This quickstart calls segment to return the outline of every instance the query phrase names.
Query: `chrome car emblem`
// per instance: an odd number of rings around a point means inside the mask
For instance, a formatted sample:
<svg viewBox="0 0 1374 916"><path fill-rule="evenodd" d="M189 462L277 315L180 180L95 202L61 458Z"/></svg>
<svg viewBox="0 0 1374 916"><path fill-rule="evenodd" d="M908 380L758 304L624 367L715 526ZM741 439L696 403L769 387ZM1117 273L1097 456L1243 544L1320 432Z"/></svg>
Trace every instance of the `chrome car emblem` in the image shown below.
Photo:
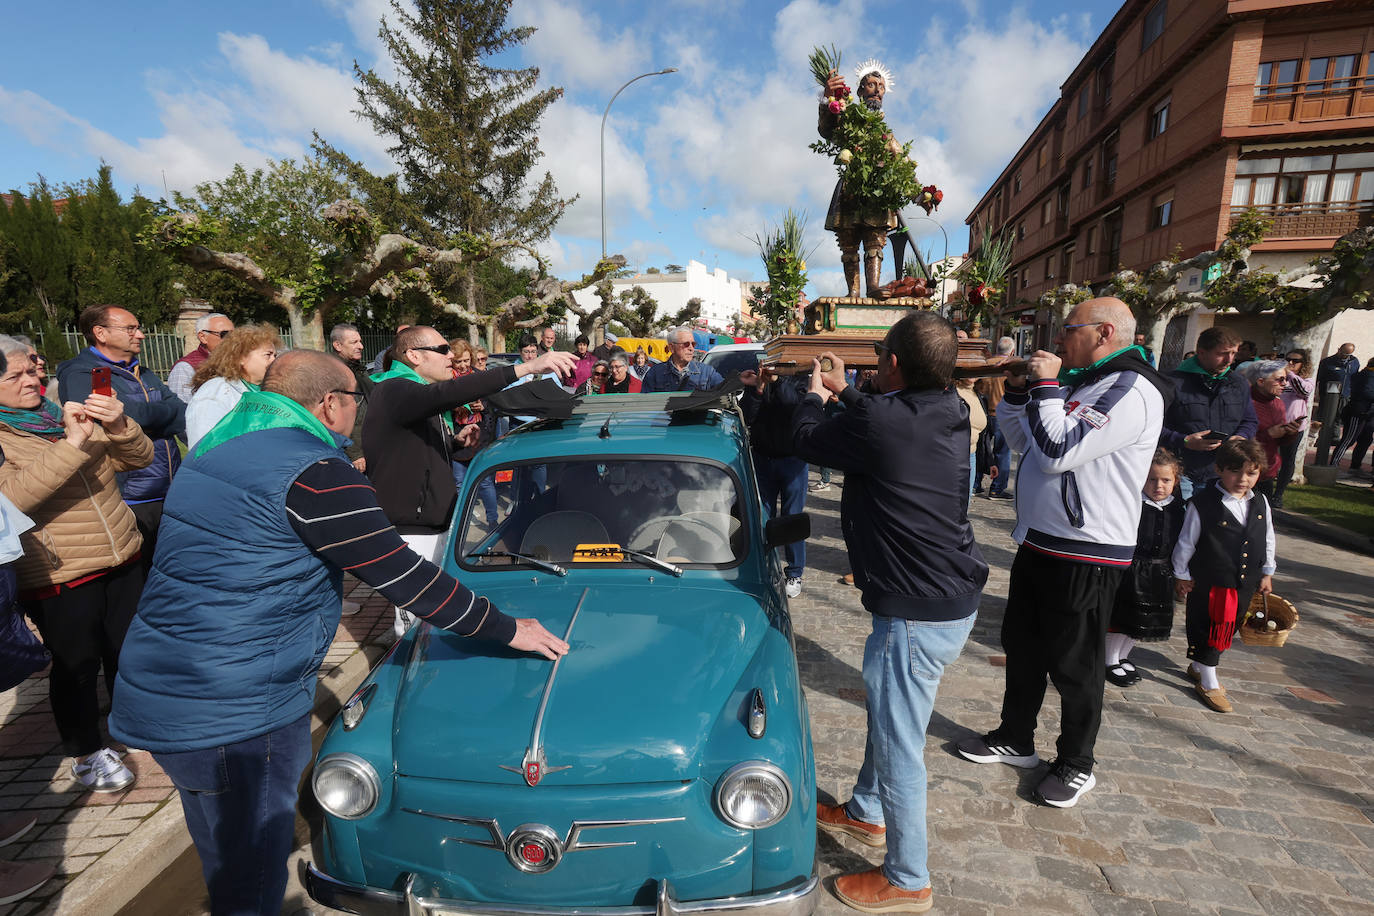
<svg viewBox="0 0 1374 916"><path fill-rule="evenodd" d="M554 663L546 680L543 693L534 719L530 740L520 766L498 765L503 769L522 774L528 786L536 787L545 775L572 768L568 765L558 766L549 766L545 757L542 739L542 725L555 680L564 657L560 657ZM585 587L570 619L563 638L565 642L569 641L580 610L589 592L589 588Z"/></svg>
<svg viewBox="0 0 1374 916"><path fill-rule="evenodd" d="M684 821L686 817L610 820L585 820L572 822L566 837L561 840L551 827L540 824L523 824L514 829L508 837L503 833L496 819L447 815L410 808L402 808L405 812L484 829L488 835L480 839L453 837L445 837L444 842L453 842L504 851L509 862L518 869L527 873L540 874L550 871L561 861L563 856L575 851L634 846L636 841L595 842L583 840L583 834L590 830L640 826Z"/></svg>

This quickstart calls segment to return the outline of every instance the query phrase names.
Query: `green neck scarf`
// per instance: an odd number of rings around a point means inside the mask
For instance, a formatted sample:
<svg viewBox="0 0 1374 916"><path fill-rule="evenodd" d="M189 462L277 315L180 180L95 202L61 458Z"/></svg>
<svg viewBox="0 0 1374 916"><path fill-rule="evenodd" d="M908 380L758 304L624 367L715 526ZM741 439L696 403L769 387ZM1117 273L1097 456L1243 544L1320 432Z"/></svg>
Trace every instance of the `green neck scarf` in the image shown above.
<svg viewBox="0 0 1374 916"><path fill-rule="evenodd" d="M1228 364L1221 372L1213 374L1201 367L1194 355L1181 362L1175 371L1200 375L1209 381L1216 381L1224 378L1230 373L1232 366Z"/></svg>
<svg viewBox="0 0 1374 916"><path fill-rule="evenodd" d="M328 445L338 446L334 434L315 416L295 401L280 394L251 389L241 397L237 405L198 442L192 456L197 457L230 440L249 433L278 428L298 428L316 436Z"/></svg>
<svg viewBox="0 0 1374 916"><path fill-rule="evenodd" d="M1069 385L1074 384L1084 376L1090 374L1112 360L1132 351L1136 352L1142 362L1147 362L1145 351L1140 346L1130 346L1114 352L1098 360L1090 366L1076 369L1065 369L1060 372L1058 378L1061 385Z"/></svg>
<svg viewBox="0 0 1374 916"><path fill-rule="evenodd" d="M378 383L395 378L402 378L421 385L426 385L430 383L420 376L413 368L398 360L394 360L390 369L370 376L374 382ZM457 428L456 419L452 411L445 411L440 415L442 419L446 418L446 422L451 432Z"/></svg>

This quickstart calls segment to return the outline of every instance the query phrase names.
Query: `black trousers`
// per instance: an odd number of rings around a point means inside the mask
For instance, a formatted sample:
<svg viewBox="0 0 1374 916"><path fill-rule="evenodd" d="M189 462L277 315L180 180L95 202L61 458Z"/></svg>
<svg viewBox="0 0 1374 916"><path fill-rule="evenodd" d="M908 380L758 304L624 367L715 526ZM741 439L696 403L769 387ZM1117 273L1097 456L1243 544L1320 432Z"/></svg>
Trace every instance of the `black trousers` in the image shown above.
<svg viewBox="0 0 1374 916"><path fill-rule="evenodd" d="M155 501L129 504L129 508L133 512L139 532L142 537L142 568L145 580L151 570L160 522L162 518L164 503L161 499Z"/></svg>
<svg viewBox="0 0 1374 916"><path fill-rule="evenodd" d="M138 603L144 581L143 565L136 561L113 570L96 579L73 588L63 588L56 596L24 602L25 610L34 621L53 660L49 677L50 703L65 752L72 756L85 756L105 746L99 723L98 677L103 666L107 690L113 694L119 652Z"/></svg>
<svg viewBox="0 0 1374 916"><path fill-rule="evenodd" d="M1030 748L1049 678L1061 696L1061 733L1056 744L1059 761L1089 772L1094 764L1093 750L1101 720L1105 672L1105 637L1115 594L1124 569L1057 559L1022 546L1018 551L1011 570L1009 594L1001 634L1006 660L1007 679L999 728L995 733L1002 742Z"/></svg>

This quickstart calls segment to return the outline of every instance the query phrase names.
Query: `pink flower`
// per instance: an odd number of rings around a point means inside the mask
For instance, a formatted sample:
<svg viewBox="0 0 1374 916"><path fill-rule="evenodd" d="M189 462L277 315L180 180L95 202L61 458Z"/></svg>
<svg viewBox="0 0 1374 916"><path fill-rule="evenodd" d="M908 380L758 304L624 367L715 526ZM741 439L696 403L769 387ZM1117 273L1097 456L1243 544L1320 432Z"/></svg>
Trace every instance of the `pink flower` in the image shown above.
<svg viewBox="0 0 1374 916"><path fill-rule="evenodd" d="M831 113L837 114L841 112L844 106L843 100L837 99L833 99L827 104Z"/></svg>

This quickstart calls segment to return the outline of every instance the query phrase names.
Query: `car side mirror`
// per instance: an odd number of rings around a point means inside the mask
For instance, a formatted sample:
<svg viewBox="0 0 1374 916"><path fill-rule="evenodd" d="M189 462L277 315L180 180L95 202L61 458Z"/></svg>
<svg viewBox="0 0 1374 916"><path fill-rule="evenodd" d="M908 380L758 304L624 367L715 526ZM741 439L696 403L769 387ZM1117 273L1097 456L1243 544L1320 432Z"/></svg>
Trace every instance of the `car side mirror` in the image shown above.
<svg viewBox="0 0 1374 916"><path fill-rule="evenodd" d="M804 513L779 516L769 520L765 526L765 547L769 549L787 544L805 540L809 537L811 530L811 521L809 515Z"/></svg>

